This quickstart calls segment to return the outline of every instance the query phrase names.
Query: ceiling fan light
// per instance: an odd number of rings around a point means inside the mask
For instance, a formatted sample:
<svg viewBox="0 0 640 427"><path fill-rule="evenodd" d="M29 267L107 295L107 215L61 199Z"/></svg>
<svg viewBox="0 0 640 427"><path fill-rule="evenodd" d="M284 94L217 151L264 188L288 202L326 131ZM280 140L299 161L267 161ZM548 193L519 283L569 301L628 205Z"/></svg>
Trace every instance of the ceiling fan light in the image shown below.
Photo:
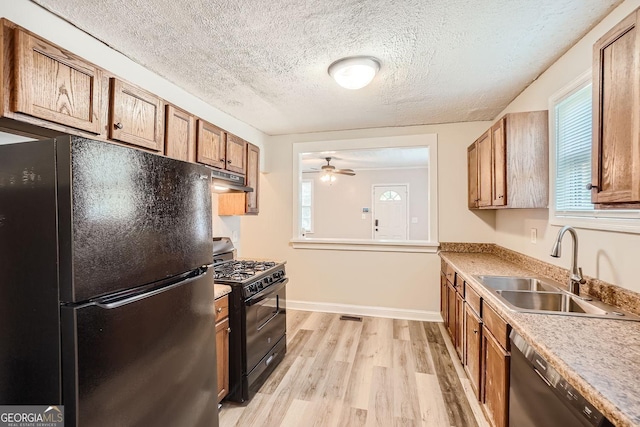
<svg viewBox="0 0 640 427"><path fill-rule="evenodd" d="M320 178L321 181L324 182L330 182L332 183L336 181L336 177L333 174L329 173L324 173Z"/></svg>
<svg viewBox="0 0 640 427"><path fill-rule="evenodd" d="M361 56L359 57L353 57L343 58L332 63L329 67L328 71L332 78L341 86L348 89L359 89L368 85L373 79L380 68L380 64L378 60L372 57Z"/></svg>

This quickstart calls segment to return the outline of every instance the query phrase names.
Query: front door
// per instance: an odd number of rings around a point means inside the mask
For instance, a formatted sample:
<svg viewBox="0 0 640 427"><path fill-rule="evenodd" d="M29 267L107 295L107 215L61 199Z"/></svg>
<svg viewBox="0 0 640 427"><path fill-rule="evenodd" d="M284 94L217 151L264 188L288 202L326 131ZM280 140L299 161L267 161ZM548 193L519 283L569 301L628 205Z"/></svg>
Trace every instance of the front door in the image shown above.
<svg viewBox="0 0 640 427"><path fill-rule="evenodd" d="M407 240L408 236L407 229L407 213L408 185L374 185L373 190L373 199L374 212L373 210L374 230L373 234L375 240Z"/></svg>

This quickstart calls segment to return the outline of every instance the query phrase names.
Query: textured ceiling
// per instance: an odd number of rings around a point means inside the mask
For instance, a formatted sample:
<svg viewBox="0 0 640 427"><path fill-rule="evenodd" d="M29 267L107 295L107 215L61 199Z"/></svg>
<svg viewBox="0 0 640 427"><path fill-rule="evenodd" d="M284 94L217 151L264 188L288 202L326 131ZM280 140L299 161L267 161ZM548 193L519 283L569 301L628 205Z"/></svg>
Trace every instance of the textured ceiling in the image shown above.
<svg viewBox="0 0 640 427"><path fill-rule="evenodd" d="M622 0L282 0L259 1L249 0L33 0L126 55L212 105L268 134L274 134L484 120L492 119L529 84ZM370 86L356 92L340 88L328 77L327 68L335 59L353 55L371 55L381 59L382 69Z"/></svg>

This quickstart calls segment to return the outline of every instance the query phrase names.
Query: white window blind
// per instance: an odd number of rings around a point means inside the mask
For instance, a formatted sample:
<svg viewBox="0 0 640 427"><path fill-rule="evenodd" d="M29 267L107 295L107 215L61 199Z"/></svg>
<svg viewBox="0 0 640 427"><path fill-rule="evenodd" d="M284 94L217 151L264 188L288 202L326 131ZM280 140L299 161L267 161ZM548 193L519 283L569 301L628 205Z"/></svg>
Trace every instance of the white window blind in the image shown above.
<svg viewBox="0 0 640 427"><path fill-rule="evenodd" d="M590 190L586 189L587 184L591 182L592 110L592 88L589 84L559 101L555 106L556 175L555 209L558 214L574 211L593 211L595 206L591 203Z"/></svg>

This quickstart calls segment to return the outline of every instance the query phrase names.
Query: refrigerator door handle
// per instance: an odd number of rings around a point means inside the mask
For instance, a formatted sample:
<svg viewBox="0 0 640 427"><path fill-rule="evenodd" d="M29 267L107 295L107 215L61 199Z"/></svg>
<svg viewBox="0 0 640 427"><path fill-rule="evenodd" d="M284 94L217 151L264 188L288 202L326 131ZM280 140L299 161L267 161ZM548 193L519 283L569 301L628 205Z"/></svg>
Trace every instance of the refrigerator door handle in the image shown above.
<svg viewBox="0 0 640 427"><path fill-rule="evenodd" d="M116 300L111 300L103 301L97 300L91 304L104 309L113 309L121 307L128 304L136 302L161 293L174 288L180 287L200 278L203 274L200 274L184 279L170 285L154 289L149 291L145 291L135 295Z"/></svg>

